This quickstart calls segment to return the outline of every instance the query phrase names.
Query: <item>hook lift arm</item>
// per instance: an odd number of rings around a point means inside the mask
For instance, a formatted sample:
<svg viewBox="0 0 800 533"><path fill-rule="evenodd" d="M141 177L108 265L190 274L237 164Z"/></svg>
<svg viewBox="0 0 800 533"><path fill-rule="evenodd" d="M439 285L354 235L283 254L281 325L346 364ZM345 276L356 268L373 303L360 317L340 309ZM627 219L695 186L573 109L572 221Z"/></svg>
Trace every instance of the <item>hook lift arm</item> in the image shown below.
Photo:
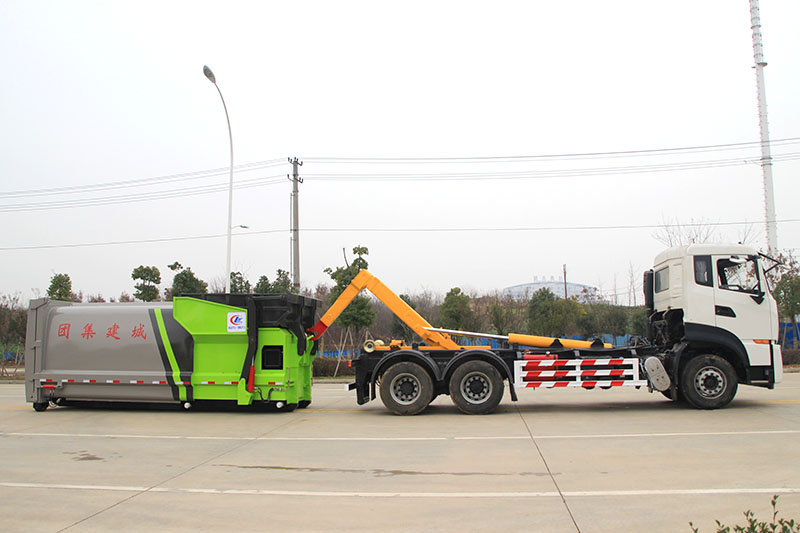
<svg viewBox="0 0 800 533"><path fill-rule="evenodd" d="M425 342L430 346L445 349L456 350L460 347L452 340L448 334L430 330L433 326L420 315L382 282L366 270L361 270L346 289L341 294L316 325L309 329L308 333L313 335L312 340L317 340L362 290L367 289Z"/></svg>

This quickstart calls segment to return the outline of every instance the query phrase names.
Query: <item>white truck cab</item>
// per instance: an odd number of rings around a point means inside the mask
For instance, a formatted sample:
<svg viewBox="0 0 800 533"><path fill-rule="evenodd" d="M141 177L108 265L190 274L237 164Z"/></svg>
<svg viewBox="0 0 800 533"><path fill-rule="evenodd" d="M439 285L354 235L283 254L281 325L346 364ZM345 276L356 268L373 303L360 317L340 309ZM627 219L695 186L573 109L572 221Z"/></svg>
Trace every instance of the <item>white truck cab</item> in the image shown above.
<svg viewBox="0 0 800 533"><path fill-rule="evenodd" d="M694 244L668 249L657 256L652 273L652 301L648 303L652 326L651 338L672 348L675 355L671 371L674 383L682 383L683 390L694 385L679 378L684 365L695 356L712 356L726 360L734 368L738 383L770 387L782 380L782 359L778 336L779 322L776 302L772 296L763 264L765 257L752 247L738 244ZM716 369L699 378L693 383L703 392L709 392L719 380L725 378L724 372Z"/></svg>

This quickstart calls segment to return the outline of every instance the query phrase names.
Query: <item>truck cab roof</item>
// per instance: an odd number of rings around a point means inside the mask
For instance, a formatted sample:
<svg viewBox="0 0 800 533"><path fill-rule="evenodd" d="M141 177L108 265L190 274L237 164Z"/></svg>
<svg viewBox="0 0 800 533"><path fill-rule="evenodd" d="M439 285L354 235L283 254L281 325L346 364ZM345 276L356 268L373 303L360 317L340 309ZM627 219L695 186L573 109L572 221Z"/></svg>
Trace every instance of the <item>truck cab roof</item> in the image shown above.
<svg viewBox="0 0 800 533"><path fill-rule="evenodd" d="M758 253L756 249L751 246L739 244L718 244L703 243L697 244L685 245L671 248L662 252L655 258L654 265L658 265L668 260L686 256L707 255L754 255Z"/></svg>

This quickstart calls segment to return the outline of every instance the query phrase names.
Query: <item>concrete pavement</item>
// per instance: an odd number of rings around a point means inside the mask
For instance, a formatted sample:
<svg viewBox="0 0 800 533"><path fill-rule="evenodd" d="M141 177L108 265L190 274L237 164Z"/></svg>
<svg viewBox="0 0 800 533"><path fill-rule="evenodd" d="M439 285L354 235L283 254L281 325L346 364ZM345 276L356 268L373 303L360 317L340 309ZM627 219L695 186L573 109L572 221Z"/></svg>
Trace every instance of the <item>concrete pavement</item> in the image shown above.
<svg viewBox="0 0 800 533"><path fill-rule="evenodd" d="M703 531L715 531L714 521L743 523L742 511L750 508L761 518L771 518L770 497L778 492L781 516L800 519L800 374L788 374L775 391L742 386L730 407L717 411L698 411L676 406L659 395L635 390L526 390L515 404L506 396L499 410L488 416L462 416L446 397L438 397L424 414L413 417L394 417L377 400L361 407L340 384L315 384L310 408L287 414L200 410L138 410L55 408L38 414L25 402L22 384L0 384L0 516L3 531L214 530L374 531L379 530L451 531L465 528L488 531L690 531L689 520Z"/></svg>

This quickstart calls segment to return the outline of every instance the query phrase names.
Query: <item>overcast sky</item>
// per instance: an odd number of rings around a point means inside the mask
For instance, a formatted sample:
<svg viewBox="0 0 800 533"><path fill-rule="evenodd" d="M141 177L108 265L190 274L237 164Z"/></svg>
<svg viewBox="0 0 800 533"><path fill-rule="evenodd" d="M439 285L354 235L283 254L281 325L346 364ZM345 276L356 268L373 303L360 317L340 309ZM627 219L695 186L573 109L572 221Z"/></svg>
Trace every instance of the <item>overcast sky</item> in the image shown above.
<svg viewBox="0 0 800 533"><path fill-rule="evenodd" d="M141 264L158 266L170 286L169 263L178 260L207 281L224 276L229 152L227 125L218 93L202 73L204 63L212 68L230 111L236 166L233 223L246 225L233 238L233 266L252 280L290 266L288 157L300 157L301 281L306 287L330 280L322 269L343 264L342 248L368 246L370 270L398 292L445 291L455 286L480 293L559 274L566 263L569 281L624 291L632 267L639 278L664 246L652 236L663 222L711 222L720 240L740 241L747 221L750 243L764 248L764 209L749 4L744 0L513 2L53 2L4 0L0 4L0 62L3 66L0 106L0 293L44 294L53 273L69 273L75 290L109 297L133 291L132 269ZM767 96L773 150L779 248L800 248L800 217L797 212L800 135L800 4L795 0L761 1ZM663 150L713 146L698 150Z"/></svg>

